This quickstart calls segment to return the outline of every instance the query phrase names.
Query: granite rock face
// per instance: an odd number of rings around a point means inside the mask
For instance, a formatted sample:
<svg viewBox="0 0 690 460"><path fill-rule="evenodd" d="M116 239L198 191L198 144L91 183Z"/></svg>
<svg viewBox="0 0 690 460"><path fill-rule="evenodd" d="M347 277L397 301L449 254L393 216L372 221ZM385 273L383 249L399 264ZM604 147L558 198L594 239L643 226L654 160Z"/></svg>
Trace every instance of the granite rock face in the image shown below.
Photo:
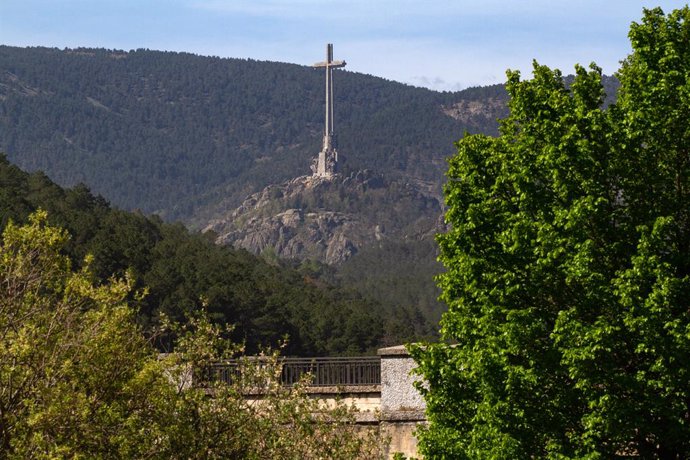
<svg viewBox="0 0 690 460"><path fill-rule="evenodd" d="M463 123L467 126L477 127L484 126L492 126L492 121L506 118L509 114L509 110L506 104L506 100L502 98L494 97L485 99L471 100L461 100L453 104L442 107L443 113ZM497 134L498 130L492 133Z"/></svg>
<svg viewBox="0 0 690 460"><path fill-rule="evenodd" d="M236 209L228 213L226 217L212 221L204 230L217 233L217 243L245 249L256 254L271 252L281 258L318 260L332 265L342 262L356 254L361 247L389 238L421 238L433 233L438 225L441 207L437 198L428 196L409 184L393 183L365 170L345 176L338 175L327 179L309 176L302 176L282 184L272 185L250 196ZM411 217L406 218L408 210Z"/></svg>

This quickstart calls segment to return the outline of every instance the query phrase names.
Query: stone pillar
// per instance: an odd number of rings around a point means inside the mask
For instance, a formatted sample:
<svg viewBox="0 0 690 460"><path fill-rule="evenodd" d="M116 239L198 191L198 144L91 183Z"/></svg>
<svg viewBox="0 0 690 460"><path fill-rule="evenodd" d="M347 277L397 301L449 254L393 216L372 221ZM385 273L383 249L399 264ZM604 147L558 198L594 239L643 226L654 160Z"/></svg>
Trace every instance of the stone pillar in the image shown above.
<svg viewBox="0 0 690 460"><path fill-rule="evenodd" d="M417 457L417 440L414 433L419 424L426 424L425 409L425 402L413 385L413 383L420 378L411 374L416 364L403 345L393 347L383 348L378 350L381 360L381 428L384 435L390 437L390 445L387 454L390 459L394 453L400 452L409 457Z"/></svg>

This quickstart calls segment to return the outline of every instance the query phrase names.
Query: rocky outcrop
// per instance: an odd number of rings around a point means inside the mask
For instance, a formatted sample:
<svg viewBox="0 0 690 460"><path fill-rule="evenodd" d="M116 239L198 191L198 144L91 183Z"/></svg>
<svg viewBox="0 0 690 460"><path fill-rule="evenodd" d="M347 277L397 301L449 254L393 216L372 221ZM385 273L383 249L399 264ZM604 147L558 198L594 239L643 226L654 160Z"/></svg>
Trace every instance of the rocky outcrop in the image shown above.
<svg viewBox="0 0 690 460"><path fill-rule="evenodd" d="M461 100L451 105L441 107L443 113L463 123L468 126L478 127L483 126L491 126L496 120L506 118L509 112L505 99L495 97L476 100Z"/></svg>
<svg viewBox="0 0 690 460"><path fill-rule="evenodd" d="M440 208L438 201L404 185L393 187L380 176L364 170L345 176L338 175L329 179L307 176L300 177L282 184L272 185L250 196L236 209L223 218L212 221L204 230L217 233L217 243L245 249L256 254L271 252L282 258L313 259L336 265L355 255L361 247L391 237L411 237L430 234L429 230L437 225ZM405 206L406 201L413 201L415 209L421 209L415 225L409 226L407 222L399 222L395 220L400 215L395 206Z"/></svg>
<svg viewBox="0 0 690 460"><path fill-rule="evenodd" d="M355 236L361 234L360 223L354 216L330 211L304 213L303 209L289 209L272 216L250 218L240 229L231 223L216 224L212 229L229 228L229 230L219 235L217 242L221 244L229 244L237 248L243 248L258 254L270 248L283 258L310 258L322 260L329 264L333 264L343 261L357 252L357 248L364 242Z"/></svg>

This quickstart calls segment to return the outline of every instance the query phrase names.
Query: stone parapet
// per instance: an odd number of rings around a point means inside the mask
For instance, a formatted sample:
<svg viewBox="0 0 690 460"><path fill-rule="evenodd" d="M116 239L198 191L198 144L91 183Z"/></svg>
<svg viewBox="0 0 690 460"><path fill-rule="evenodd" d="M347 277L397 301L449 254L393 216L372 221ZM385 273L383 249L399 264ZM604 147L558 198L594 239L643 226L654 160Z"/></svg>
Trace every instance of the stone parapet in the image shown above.
<svg viewBox="0 0 690 460"><path fill-rule="evenodd" d="M404 345L379 349L378 354L381 358L381 413L408 412L424 412L426 407L424 400L414 386L415 382L420 380L420 376L414 376L411 371L417 366Z"/></svg>
<svg viewBox="0 0 690 460"><path fill-rule="evenodd" d="M426 424L425 410L426 406L422 397L416 389L414 383L421 380L419 376L413 375L412 372L416 365L405 346L402 345L379 349L378 354L381 358L381 384L380 427L384 436L391 440L385 457L392 459L395 453L401 453L408 457L418 457L416 433L417 426Z"/></svg>
<svg viewBox="0 0 690 460"><path fill-rule="evenodd" d="M360 419L369 424L370 419L378 419L381 405L381 398L380 385L364 385L358 386L354 385L352 386L317 386L307 387L306 391L310 398L320 399L324 404L330 407L334 407L338 404L343 404L356 407L360 414L368 414L358 418L358 423Z"/></svg>

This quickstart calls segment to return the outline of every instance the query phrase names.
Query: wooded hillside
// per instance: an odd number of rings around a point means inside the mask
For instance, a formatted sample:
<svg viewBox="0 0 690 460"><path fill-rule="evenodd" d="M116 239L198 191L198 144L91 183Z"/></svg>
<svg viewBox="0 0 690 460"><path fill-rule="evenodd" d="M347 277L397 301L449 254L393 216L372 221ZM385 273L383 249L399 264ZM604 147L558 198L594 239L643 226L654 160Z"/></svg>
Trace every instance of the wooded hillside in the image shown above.
<svg viewBox="0 0 690 460"><path fill-rule="evenodd" d="M181 224L166 224L159 219L111 208L107 201L94 195L83 185L65 190L54 184L42 173L27 174L1 157L0 162L0 228L10 220L23 224L30 213L39 208L46 210L52 224L65 228L72 235L66 249L75 267L80 267L87 253L93 255L92 276L102 282L114 275L121 276L130 268L139 289L147 287L149 292L142 300L130 299L138 307L140 320L149 331L155 326L158 313L163 312L176 320L184 321L186 315L204 306L217 322L235 324L234 339L245 342L250 353L262 344L277 345L287 335L288 341L287 353L301 356L369 353L383 345L413 339L425 325L403 322L401 317L388 315L377 302L366 299L355 293L312 279L307 272L267 262L244 251L215 245L202 235L189 233ZM165 347L167 340L161 336L158 345ZM418 313L409 310L406 315L419 318Z"/></svg>
<svg viewBox="0 0 690 460"><path fill-rule="evenodd" d="M41 48L17 48L4 46L0 48L0 147L11 161L30 171L41 170L61 185L72 186L82 181L120 207L158 213L165 219L203 224L205 206L225 199L226 206L237 205L246 195L267 185L308 173L310 161L320 148L323 118L323 76L317 69L291 64L196 56L189 54L140 50L128 52L94 49L65 50ZM444 158L452 153L452 144L466 131L495 133L497 116L505 114L505 93L501 85L454 93L440 93L341 70L335 76L336 129L344 172L368 169L427 182L440 194L440 182L445 166ZM454 104L471 104L473 110L453 110Z"/></svg>

